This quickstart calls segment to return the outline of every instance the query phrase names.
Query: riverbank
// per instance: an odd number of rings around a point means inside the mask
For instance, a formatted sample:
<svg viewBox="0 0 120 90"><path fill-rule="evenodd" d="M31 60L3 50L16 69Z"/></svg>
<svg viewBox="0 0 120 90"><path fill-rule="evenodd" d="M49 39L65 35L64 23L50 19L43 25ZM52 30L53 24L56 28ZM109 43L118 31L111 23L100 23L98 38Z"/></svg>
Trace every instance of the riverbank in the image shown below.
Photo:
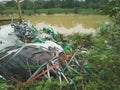
<svg viewBox="0 0 120 90"><path fill-rule="evenodd" d="M89 29L83 27L82 24L78 24L73 27L68 29L68 28L62 26L58 26L44 23L45 22L42 22L35 25L35 26L38 30L44 28L52 28L55 33L61 33L59 34L69 35L77 33L86 34L95 34L96 32L97 31L93 28L89 28Z"/></svg>
<svg viewBox="0 0 120 90"><path fill-rule="evenodd" d="M96 9L88 9L74 8L69 8L71 9L67 8L52 8L48 9L36 9L22 10L22 14L27 15L44 14L42 13L50 15L51 14L73 14L88 15L93 15L100 14L100 10ZM0 11L1 15L6 14L17 14L18 12L18 10L16 9L4 9L6 10L2 10Z"/></svg>

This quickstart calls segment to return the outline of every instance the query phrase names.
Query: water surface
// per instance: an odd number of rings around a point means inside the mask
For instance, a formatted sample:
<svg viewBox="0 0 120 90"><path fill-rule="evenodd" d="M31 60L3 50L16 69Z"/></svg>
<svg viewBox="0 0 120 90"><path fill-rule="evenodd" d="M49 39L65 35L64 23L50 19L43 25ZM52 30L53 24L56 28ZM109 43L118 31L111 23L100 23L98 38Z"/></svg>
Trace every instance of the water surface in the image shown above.
<svg viewBox="0 0 120 90"><path fill-rule="evenodd" d="M85 28L89 29L90 28L96 28L101 24L107 21L109 21L109 20L107 16L99 15L85 15L71 14L65 15L67 14L60 14L50 15L46 15L42 14L44 15L38 15L28 16L24 16L24 19L29 20L32 24L36 25L38 23L44 22L44 23L57 26L60 27L64 27L69 29L74 27L79 24L80 24Z"/></svg>

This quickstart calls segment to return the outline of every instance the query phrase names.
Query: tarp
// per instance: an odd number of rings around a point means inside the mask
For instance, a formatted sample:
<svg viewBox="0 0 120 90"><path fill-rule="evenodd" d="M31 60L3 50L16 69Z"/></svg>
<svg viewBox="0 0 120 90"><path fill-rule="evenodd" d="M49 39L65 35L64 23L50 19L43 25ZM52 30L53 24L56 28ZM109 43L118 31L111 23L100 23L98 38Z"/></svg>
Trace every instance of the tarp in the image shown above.
<svg viewBox="0 0 120 90"><path fill-rule="evenodd" d="M21 44L22 42L21 43L17 36L13 34L14 30L11 26L12 25L3 25L5 26L1 26L0 33L0 50L4 49L6 47L15 45L17 41L18 43L18 40Z"/></svg>
<svg viewBox="0 0 120 90"><path fill-rule="evenodd" d="M29 79L27 78L30 77L30 73L34 73L37 69L39 67L43 64L47 62L52 59L54 54L52 53L54 52L51 52L42 47L38 47L40 48L33 46L35 45L30 45L28 46L23 47L16 49L12 49L14 50L9 51L5 54L6 55L2 57L0 61L0 75L1 75L7 79L10 79L12 76L20 79L20 78L25 80Z"/></svg>

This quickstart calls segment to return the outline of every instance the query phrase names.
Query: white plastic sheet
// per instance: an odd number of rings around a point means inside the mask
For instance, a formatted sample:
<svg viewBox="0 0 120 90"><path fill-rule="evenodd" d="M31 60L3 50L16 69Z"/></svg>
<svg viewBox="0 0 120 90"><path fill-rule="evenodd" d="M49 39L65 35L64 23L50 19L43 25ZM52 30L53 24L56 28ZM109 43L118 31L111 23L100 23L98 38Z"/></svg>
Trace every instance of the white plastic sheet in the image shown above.
<svg viewBox="0 0 120 90"><path fill-rule="evenodd" d="M14 29L10 26L12 25L3 25L5 26L0 26L1 27L0 32L0 43L1 41L0 46L0 50L5 48L6 47L15 45L17 40L19 39L14 35L13 31L14 33Z"/></svg>

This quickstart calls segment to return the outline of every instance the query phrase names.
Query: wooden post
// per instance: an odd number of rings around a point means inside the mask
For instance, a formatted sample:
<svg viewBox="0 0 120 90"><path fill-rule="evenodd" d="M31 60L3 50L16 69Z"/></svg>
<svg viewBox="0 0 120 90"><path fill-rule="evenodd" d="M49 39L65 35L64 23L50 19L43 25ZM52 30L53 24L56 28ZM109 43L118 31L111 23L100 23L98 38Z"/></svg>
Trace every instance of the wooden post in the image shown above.
<svg viewBox="0 0 120 90"><path fill-rule="evenodd" d="M19 15L20 23L22 20L22 16L20 4L19 1L21 0L17 0L17 3Z"/></svg>

